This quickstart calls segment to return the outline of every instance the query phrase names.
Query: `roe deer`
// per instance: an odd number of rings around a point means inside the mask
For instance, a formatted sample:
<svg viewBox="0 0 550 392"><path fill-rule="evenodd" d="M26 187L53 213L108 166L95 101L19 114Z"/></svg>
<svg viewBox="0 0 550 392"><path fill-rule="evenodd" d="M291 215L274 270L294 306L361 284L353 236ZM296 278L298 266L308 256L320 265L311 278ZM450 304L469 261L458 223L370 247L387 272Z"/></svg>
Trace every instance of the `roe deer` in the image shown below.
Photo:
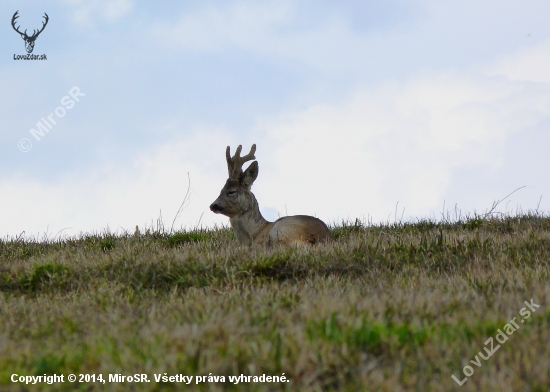
<svg viewBox="0 0 550 392"><path fill-rule="evenodd" d="M251 246L255 245L264 246L298 244L314 244L320 242L329 242L333 240L330 231L324 222L314 217L302 215L283 217L274 222L270 222L263 218L259 210L258 202L250 189L259 172L257 161L252 162L248 168L243 172L242 167L245 162L256 159L254 155L257 146L253 144L249 153L245 156L240 156L242 146L239 145L233 157L230 156L230 146L226 150L226 154L229 176L218 198L210 206L211 211L228 216L236 237L239 243Z"/></svg>

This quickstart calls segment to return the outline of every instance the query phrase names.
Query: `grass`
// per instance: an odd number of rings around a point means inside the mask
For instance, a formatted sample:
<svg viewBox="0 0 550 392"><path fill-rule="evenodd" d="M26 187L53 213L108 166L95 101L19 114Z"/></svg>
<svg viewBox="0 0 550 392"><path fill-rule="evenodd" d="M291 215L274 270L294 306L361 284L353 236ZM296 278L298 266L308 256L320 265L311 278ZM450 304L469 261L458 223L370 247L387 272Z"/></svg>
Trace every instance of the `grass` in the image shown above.
<svg viewBox="0 0 550 392"><path fill-rule="evenodd" d="M308 248L249 249L237 246L229 229L169 233L158 231L118 235L107 233L52 240L10 239L0 240L0 390L164 391L179 390L230 391L381 391L546 391L550 385L550 307L550 218L539 213L496 219L469 218L452 222L428 221L381 225L346 222L331 228L336 243ZM89 382L26 385L9 381L12 374L31 376L50 374L102 374L107 383ZM489 338L494 337L514 316L520 326L481 367L472 364ZM154 374L172 376L224 376L227 382L180 383L155 381ZM279 376L283 374L290 382L230 384L229 375ZM109 383L108 374L147 374L151 383ZM531 298L541 306L523 322L519 312ZM463 368L468 365L475 371L461 387L451 378L464 379Z"/></svg>

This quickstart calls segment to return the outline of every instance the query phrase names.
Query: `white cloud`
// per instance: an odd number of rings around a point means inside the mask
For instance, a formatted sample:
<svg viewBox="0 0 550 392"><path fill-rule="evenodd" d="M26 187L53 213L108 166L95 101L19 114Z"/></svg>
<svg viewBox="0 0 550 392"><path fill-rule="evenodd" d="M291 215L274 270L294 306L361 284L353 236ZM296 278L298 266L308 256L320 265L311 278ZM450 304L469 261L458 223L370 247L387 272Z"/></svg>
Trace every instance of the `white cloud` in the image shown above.
<svg viewBox="0 0 550 392"><path fill-rule="evenodd" d="M25 178L13 178L0 181L0 193L2 200L0 207L0 234L12 234L26 231L27 235L47 232L54 235L61 229L69 228L64 234L75 234L81 231L100 231L108 227L113 231L120 229L134 230L135 226L149 226L158 219L161 210L165 226L169 229L188 188L188 172L191 179L191 199L174 226L177 228L181 226L192 228L200 221L207 224L220 223L227 224L227 219L211 213L208 208L217 196L225 181L226 174L224 153L227 141L232 138L219 129L206 131L198 129L193 135L159 147L146 150L132 161L124 165L105 162L98 169L85 173L79 173L54 183Z"/></svg>
<svg viewBox="0 0 550 392"><path fill-rule="evenodd" d="M297 5L287 1L251 2L238 1L218 6L209 6L184 13L176 23L161 23L150 28L149 33L156 44L162 43L171 50L176 49L187 52L214 53L238 49L254 52L271 59L296 61L321 70L340 71L358 70L365 67L373 50L384 45L382 37L378 34L366 36L353 32L349 22L340 16L330 16L317 20L309 14L300 14ZM299 25L304 20L311 21L304 26Z"/></svg>
<svg viewBox="0 0 550 392"><path fill-rule="evenodd" d="M272 142L263 142L267 146L275 146L270 154L259 144L257 155L262 169L256 190L265 203L283 213L288 210L289 214L314 214L329 220L370 216L376 221L384 220L393 212L397 202L406 208L409 216L427 216L440 209L445 199L482 210L490 206L476 204L476 198L488 189L471 189L467 199L456 200L456 196L448 194L455 169L474 168L487 174L502 169L505 153L505 143L512 135L550 119L550 87L507 81L499 77L453 72L415 77L403 84L384 84L374 90L360 91L339 105L317 105L274 122L261 125L269 128ZM493 189L493 201L500 196L500 190Z"/></svg>
<svg viewBox="0 0 550 392"><path fill-rule="evenodd" d="M106 138L119 132L120 120L134 108L151 108L138 113L144 124L157 124L150 133L159 132L162 115L155 108L148 86L165 85L171 109L184 108L186 119L172 123L173 135L181 134L181 124L204 123L210 129L194 129L195 134L152 148L136 137L131 146L142 151L131 163L100 162L94 171L84 169L60 180L61 174L42 180L29 170L27 176L0 178L0 233L35 233L73 227L72 232L124 228L129 229L156 220L161 209L165 223L169 225L187 189L187 171L191 176L193 196L177 224L192 226L202 217L203 223L228 222L207 210L226 180L224 147L257 142L260 176L253 188L262 208L272 218L278 214L313 214L327 220L370 216L378 222L393 214L397 201L412 217L421 217L440 210L443 202L479 209L488 208L490 202L527 183L508 182L509 162L518 162L514 182L529 170L536 173L529 178L545 201L550 191L543 167L549 166L541 136L550 120L550 41L542 41L510 54L510 48L526 45L518 42L490 51L524 28L509 24L520 7L518 19L525 25L541 2L518 6L509 1L498 16L487 19L497 5L488 2L475 12L473 3L454 2L452 10L435 2L425 2L432 14L395 26L389 26L387 31L355 29L341 14L300 26L301 15L291 2L238 2L201 6L184 14L176 23L156 25L150 32L171 49L180 49L169 63L181 64L181 52L208 52L222 56L184 57L193 70L189 75L175 72L146 48L150 66L127 70L133 98L140 105L130 106L126 95L108 105L114 111L90 110L100 116L82 120L77 129L96 129L95 122L103 123ZM302 64L327 72L311 72L311 79L294 89L257 86L268 107L286 107L276 118L260 116L256 129L249 129L249 113L231 118L222 110L227 100L215 100L216 89L204 81L235 77L234 68L223 74L218 67L199 69L201 64L224 64L228 54L253 73L265 65L265 59L254 64L258 53L269 57L275 82L288 70L307 79ZM85 24L122 17L134 7L130 0L92 1L69 0L76 23ZM31 85L47 97L50 86L35 80L59 80L39 76L29 79L23 71L12 70L2 83L6 91L27 91ZM28 131L27 92L8 101L4 114L23 127L5 127L5 135ZM119 83L118 79L109 79L108 67L98 74L72 64L71 77L89 78L88 83ZM532 168L508 155L518 152L511 145L529 132L530 138L521 151L531 153ZM257 95L242 94L242 105L251 108ZM213 124L225 124L232 130L244 124L238 132L220 131ZM475 173L479 181L469 184L461 173ZM4 171L8 177L19 161L11 160ZM70 172L74 156L67 156L64 173ZM493 53L509 53L493 61ZM197 77L200 83L189 83L184 79ZM381 72L367 80L377 66ZM195 103L203 115L192 113ZM289 60L281 69L279 59ZM33 165L42 164L34 155ZM344 76L341 71L358 71ZM89 168L94 161L78 167ZM214 72L221 78L208 78Z"/></svg>
<svg viewBox="0 0 550 392"><path fill-rule="evenodd" d="M264 44L268 34L287 21L289 17L289 9L283 2L267 2L260 5L247 2L240 2L220 7L212 6L206 6L193 13L185 14L175 25L165 24L156 25L151 29L151 33L155 38L171 47L175 47L196 51L216 52L225 49L228 45L249 48L255 48Z"/></svg>
<svg viewBox="0 0 550 392"><path fill-rule="evenodd" d="M116 20L130 12L133 8L133 4L131 0L65 0L65 2L73 7L73 20L77 25L86 26L94 23L97 18L108 20Z"/></svg>
<svg viewBox="0 0 550 392"><path fill-rule="evenodd" d="M539 43L531 47L524 48L515 53L504 56L498 60L495 64L488 68L486 72L493 75L503 75L511 80L541 82L550 83L550 39Z"/></svg>
<svg viewBox="0 0 550 392"><path fill-rule="evenodd" d="M329 12L333 8L319 6L315 3L279 1L256 2L240 1L213 4L195 9L186 9L178 21L158 24L148 31L156 44L162 43L172 51L216 53L238 49L253 52L275 61L288 61L328 73L354 73L366 79L392 73L398 79L426 68L456 67L471 66L477 63L491 61L494 57L523 46L529 29L541 30L536 39L548 36L546 20L541 15L550 8L547 2L536 0L519 5L512 1L498 2L465 0L444 2L429 0L396 5L403 14L399 21L381 28L375 23L368 23L372 16L362 14L359 7L339 8L340 12ZM388 17L387 12L378 11L380 18ZM319 7L312 15L311 6ZM532 69L541 67L530 65Z"/></svg>
<svg viewBox="0 0 550 392"><path fill-rule="evenodd" d="M187 172L191 174L192 199L175 226L192 227L200 221L205 224L227 223L227 219L209 212L208 206L216 198L226 179L225 148L228 143L234 149L240 142L247 151L252 141L258 144L257 156L260 166L260 175L253 188L262 209L271 220L278 215L311 214L328 221L369 217L378 222L392 216L399 201L398 216L404 206L408 217L426 217L441 209L444 199L449 205L472 206L479 211L489 207L491 201L523 184L502 183L503 188L489 188L492 183L469 189L465 194L450 194L456 170L471 169L488 178L506 166L505 144L514 136L550 120L550 86L545 83L511 81L503 77L461 72L442 72L419 75L404 83L388 82L372 89L362 88L338 104L330 103L313 105L306 110L283 113L278 117L259 120L253 140L244 140L236 135L217 129L196 129L193 134L157 148L145 149L134 161L122 166L104 162L99 169L53 183L45 183L35 179L6 179L1 182L0 232L13 234L24 230L28 233L48 231L53 234L66 227L73 227L68 233L119 228L131 229L155 221L162 209L164 223L169 227L187 189ZM541 183L537 191L548 196L550 186ZM493 198L489 200L480 197L488 194Z"/></svg>

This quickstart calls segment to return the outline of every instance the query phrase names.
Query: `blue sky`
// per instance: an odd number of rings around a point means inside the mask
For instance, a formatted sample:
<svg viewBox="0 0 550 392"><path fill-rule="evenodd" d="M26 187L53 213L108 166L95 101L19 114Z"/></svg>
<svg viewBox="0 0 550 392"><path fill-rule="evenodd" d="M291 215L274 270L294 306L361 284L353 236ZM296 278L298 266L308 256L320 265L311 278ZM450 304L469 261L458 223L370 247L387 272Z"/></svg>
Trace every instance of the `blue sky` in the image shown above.
<svg viewBox="0 0 550 392"><path fill-rule="evenodd" d="M170 226L191 180L191 199L175 223L177 228L228 223L227 219L209 212L208 206L217 196L226 178L225 147L256 143L260 174L253 188L265 217L272 220L284 215L312 214L328 222L359 218L380 222L401 217L414 220L460 209L463 214L483 211L515 189L526 186L500 205L499 211L550 209L550 155L547 151L550 144L550 4L546 1L261 1L150 2L126 0L69 0L61 1L5 1L0 4L0 88L4 98L0 110L3 126L0 130L0 235L32 235L127 229L151 225L161 214L166 226ZM33 54L47 54L47 61L14 61L14 54L25 54L24 42L9 24L17 9L22 30L40 28L44 11L49 14L49 23L37 40ZM37 140L28 132L61 105L62 98L76 85L84 95L44 136ZM26 137L33 145L28 152L21 152L17 144Z"/></svg>

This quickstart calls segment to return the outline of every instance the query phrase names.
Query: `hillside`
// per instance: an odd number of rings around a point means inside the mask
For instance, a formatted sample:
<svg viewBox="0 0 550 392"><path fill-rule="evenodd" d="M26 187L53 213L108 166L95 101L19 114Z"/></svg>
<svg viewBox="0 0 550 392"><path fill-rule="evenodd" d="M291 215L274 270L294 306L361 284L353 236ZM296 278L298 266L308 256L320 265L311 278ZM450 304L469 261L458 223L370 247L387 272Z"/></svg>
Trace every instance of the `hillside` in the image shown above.
<svg viewBox="0 0 550 392"><path fill-rule="evenodd" d="M123 235L101 234L51 240L5 239L0 242L0 390L148 390L357 391L361 390L412 391L546 391L550 385L550 307L550 218L539 214L495 219L472 218L450 223L429 221L368 226L356 221L331 228L336 243L325 246L250 250L237 245L228 229L167 233L159 230ZM13 376L65 375L64 383L28 385L9 380ZM109 381L109 374L126 376L145 373L150 383ZM243 377L229 381L229 376L283 376L289 382L261 382ZM96 382L78 384L66 381L69 374L95 375ZM154 376L194 376L189 385L177 377L164 383ZM495 352L489 356L483 348L490 351L491 337Z"/></svg>

